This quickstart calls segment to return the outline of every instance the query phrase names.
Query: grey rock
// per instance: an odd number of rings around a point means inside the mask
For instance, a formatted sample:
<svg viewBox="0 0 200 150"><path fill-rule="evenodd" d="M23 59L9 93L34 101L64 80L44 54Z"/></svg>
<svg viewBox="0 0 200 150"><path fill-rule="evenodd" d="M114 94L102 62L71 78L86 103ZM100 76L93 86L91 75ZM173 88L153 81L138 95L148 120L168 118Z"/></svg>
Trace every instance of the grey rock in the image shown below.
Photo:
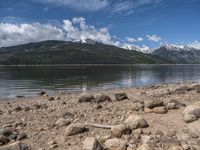
<svg viewBox="0 0 200 150"><path fill-rule="evenodd" d="M3 135L7 137L13 134L13 133L10 129L6 128L2 128L4 129L0 129L0 135Z"/></svg>
<svg viewBox="0 0 200 150"><path fill-rule="evenodd" d="M187 123L193 122L197 120L198 119L195 115L191 114L185 114L184 117L184 121Z"/></svg>
<svg viewBox="0 0 200 150"><path fill-rule="evenodd" d="M75 135L81 133L85 131L87 131L87 129L84 125L78 124L72 124L68 126L65 132L65 136L70 136Z"/></svg>
<svg viewBox="0 0 200 150"><path fill-rule="evenodd" d="M145 101L145 107L148 108L153 109L151 108L157 107L164 106L164 105L163 101L157 99L153 99L155 100Z"/></svg>
<svg viewBox="0 0 200 150"><path fill-rule="evenodd" d="M107 101L111 101L111 99L108 95L102 94L96 94L94 98L96 102L102 102Z"/></svg>
<svg viewBox="0 0 200 150"><path fill-rule="evenodd" d="M116 100L118 101L126 99L128 99L128 97L126 93L122 92L123 93L116 93L115 96Z"/></svg>
<svg viewBox="0 0 200 150"><path fill-rule="evenodd" d="M79 94L78 101L79 102L81 103L82 102L91 102L93 99L94 101L94 99L93 95L92 95L88 93L82 93L80 96Z"/></svg>
<svg viewBox="0 0 200 150"><path fill-rule="evenodd" d="M126 126L133 130L139 128L145 128L149 126L146 120L143 118L137 115L133 114L134 115L130 115L125 121Z"/></svg>
<svg viewBox="0 0 200 150"><path fill-rule="evenodd" d="M17 140L21 141L22 140L26 139L27 138L27 134L23 132L21 133L19 133L17 137Z"/></svg>
<svg viewBox="0 0 200 150"><path fill-rule="evenodd" d="M112 125L111 132L114 137L120 138L122 135L123 134L125 133L126 128L127 127L123 124L119 125L113 126Z"/></svg>
<svg viewBox="0 0 200 150"><path fill-rule="evenodd" d="M157 107L153 109L154 111L154 113L159 114L163 114L167 113L167 111L166 107Z"/></svg>
<svg viewBox="0 0 200 150"><path fill-rule="evenodd" d="M30 150L29 146L27 144L19 142L14 142L16 143L12 143L12 144L1 147L0 146L0 150Z"/></svg>
<svg viewBox="0 0 200 150"><path fill-rule="evenodd" d="M56 121L55 125L60 127L67 126L71 123L69 120L62 118L60 118L60 119Z"/></svg>
<svg viewBox="0 0 200 150"><path fill-rule="evenodd" d="M121 139L115 138L113 139L108 139L104 144L104 148L108 150L126 150L127 146L127 141Z"/></svg>
<svg viewBox="0 0 200 150"><path fill-rule="evenodd" d="M0 144L5 144L9 142L9 139L3 135L0 135Z"/></svg>

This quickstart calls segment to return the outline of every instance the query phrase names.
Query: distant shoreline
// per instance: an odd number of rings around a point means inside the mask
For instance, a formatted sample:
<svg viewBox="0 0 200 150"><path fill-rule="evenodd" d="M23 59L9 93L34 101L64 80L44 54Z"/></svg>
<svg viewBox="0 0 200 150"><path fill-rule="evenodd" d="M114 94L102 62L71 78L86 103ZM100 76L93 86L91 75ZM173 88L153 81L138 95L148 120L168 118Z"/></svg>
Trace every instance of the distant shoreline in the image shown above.
<svg viewBox="0 0 200 150"><path fill-rule="evenodd" d="M190 66L191 65L200 65L200 64L46 64L42 65L0 65L0 67L7 66L15 66L13 67L17 66L21 67L26 66L40 66L38 67L43 66L65 66L70 67L70 66L74 67L78 66L76 67L87 66L85 67L90 66L88 67L93 66L98 66L96 67L101 66L165 66L170 65L168 66L178 65L176 66L186 65Z"/></svg>

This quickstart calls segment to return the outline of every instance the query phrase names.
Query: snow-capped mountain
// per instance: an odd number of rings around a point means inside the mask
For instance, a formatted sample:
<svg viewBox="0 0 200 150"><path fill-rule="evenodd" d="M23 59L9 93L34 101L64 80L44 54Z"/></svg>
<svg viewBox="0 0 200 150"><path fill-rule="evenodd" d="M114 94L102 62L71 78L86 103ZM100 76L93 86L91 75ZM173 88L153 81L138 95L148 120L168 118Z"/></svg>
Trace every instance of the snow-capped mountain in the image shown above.
<svg viewBox="0 0 200 150"><path fill-rule="evenodd" d="M157 55L164 58L177 63L200 63L200 49L197 49L189 46L175 45L164 45L159 48L154 50L152 53L152 54Z"/></svg>
<svg viewBox="0 0 200 150"><path fill-rule="evenodd" d="M122 45L121 47L128 50L135 50L139 52L146 53L148 54L153 52L153 49L151 49L147 46L145 45L141 46L126 44Z"/></svg>

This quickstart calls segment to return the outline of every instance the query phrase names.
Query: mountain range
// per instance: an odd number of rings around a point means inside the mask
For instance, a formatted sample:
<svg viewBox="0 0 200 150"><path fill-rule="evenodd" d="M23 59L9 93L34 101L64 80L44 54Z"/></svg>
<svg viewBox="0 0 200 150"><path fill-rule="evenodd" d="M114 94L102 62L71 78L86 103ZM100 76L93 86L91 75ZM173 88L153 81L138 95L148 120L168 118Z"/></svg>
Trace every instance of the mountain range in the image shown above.
<svg viewBox="0 0 200 150"><path fill-rule="evenodd" d="M0 48L0 65L39 65L70 64L171 64L173 63L178 64L191 64L200 63L200 50L192 47L184 46L168 45L164 45L159 48L152 50L145 51L136 46L122 48L110 45L103 44L92 40L87 39L89 40L72 42L66 41L45 41L9 47L4 47Z"/></svg>

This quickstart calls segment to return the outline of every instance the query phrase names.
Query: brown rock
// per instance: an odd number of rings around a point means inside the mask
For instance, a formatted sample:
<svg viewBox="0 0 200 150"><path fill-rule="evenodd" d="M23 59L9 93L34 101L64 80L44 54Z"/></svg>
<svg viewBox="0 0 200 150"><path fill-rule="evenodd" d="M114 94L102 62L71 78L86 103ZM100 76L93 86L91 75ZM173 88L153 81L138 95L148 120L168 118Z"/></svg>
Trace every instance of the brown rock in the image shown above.
<svg viewBox="0 0 200 150"><path fill-rule="evenodd" d="M102 146L101 145L97 139L93 137L88 137L90 138L86 138L83 143L83 150L103 150Z"/></svg>
<svg viewBox="0 0 200 150"><path fill-rule="evenodd" d="M159 114L163 114L167 113L167 111L166 107L157 107L153 109L154 111L154 113Z"/></svg>
<svg viewBox="0 0 200 150"><path fill-rule="evenodd" d="M115 96L116 100L120 101L121 100L128 99L128 97L126 93L122 92L123 93L116 93Z"/></svg>
<svg viewBox="0 0 200 150"><path fill-rule="evenodd" d="M155 100L145 101L145 108L150 108L151 109L155 107L157 107L164 106L164 105L163 101L157 99L153 99Z"/></svg>
<svg viewBox="0 0 200 150"><path fill-rule="evenodd" d="M127 141L116 138L112 139L108 139L104 144L104 148L108 150L126 150L127 146Z"/></svg>
<svg viewBox="0 0 200 150"><path fill-rule="evenodd" d="M87 129L84 125L78 124L72 124L68 126L65 133L65 136L70 136L78 134L83 132L87 130Z"/></svg>
<svg viewBox="0 0 200 150"><path fill-rule="evenodd" d="M120 138L122 135L122 133L123 135L126 129L126 126L123 124L120 125L112 126L111 131L112 135L115 137Z"/></svg>
<svg viewBox="0 0 200 150"><path fill-rule="evenodd" d="M79 102L81 103L82 102L89 102L93 100L94 100L94 99L93 95L92 95L88 93L82 93L80 96L79 94L78 101Z"/></svg>

